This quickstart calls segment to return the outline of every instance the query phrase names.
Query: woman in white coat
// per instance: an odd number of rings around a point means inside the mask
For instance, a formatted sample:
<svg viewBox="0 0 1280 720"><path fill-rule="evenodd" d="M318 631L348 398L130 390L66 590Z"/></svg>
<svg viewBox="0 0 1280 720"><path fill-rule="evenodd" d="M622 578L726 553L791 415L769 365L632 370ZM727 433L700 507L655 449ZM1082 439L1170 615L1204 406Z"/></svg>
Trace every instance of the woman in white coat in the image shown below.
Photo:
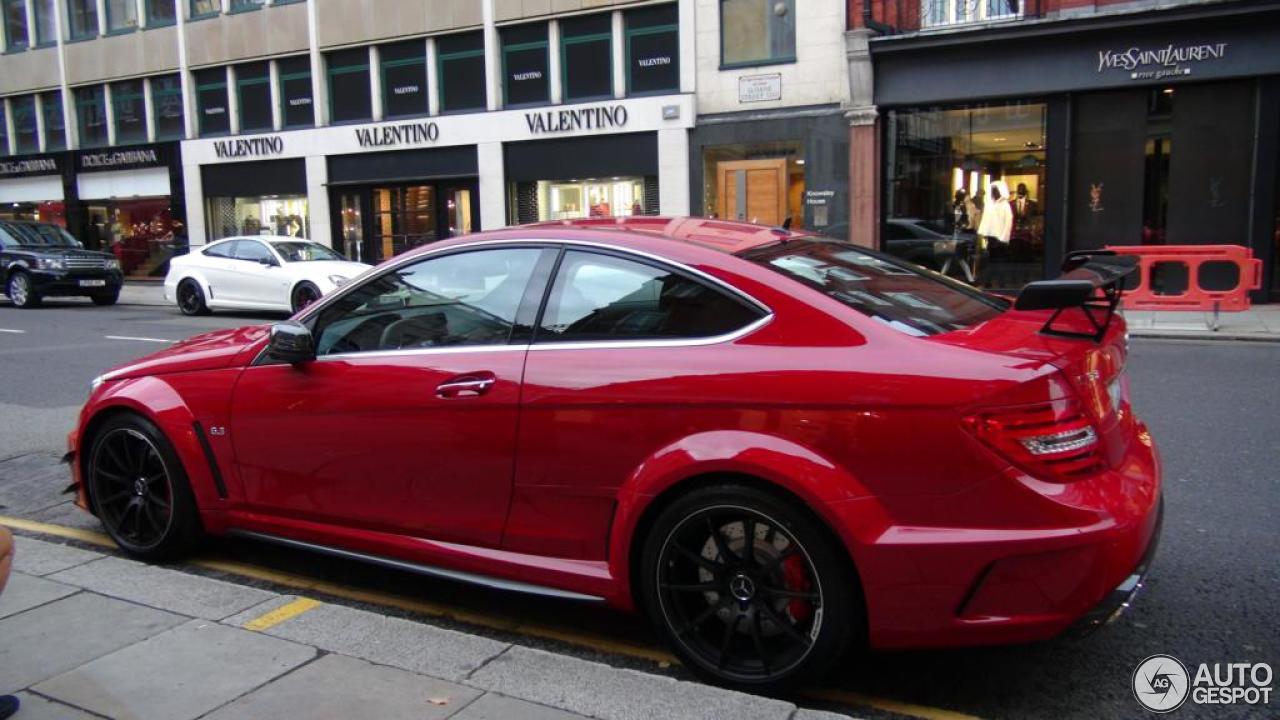
<svg viewBox="0 0 1280 720"><path fill-rule="evenodd" d="M983 285L989 285L989 253L987 252L988 242L998 242L1002 244L1001 250L1007 249L1010 241L1013 224L1013 215L1009 200L1009 193L1007 185L1004 181L998 180L991 183L989 189L977 234L978 234L980 263L984 266L980 275L975 268L975 275L983 278ZM1008 254L1001 251L1000 256Z"/></svg>

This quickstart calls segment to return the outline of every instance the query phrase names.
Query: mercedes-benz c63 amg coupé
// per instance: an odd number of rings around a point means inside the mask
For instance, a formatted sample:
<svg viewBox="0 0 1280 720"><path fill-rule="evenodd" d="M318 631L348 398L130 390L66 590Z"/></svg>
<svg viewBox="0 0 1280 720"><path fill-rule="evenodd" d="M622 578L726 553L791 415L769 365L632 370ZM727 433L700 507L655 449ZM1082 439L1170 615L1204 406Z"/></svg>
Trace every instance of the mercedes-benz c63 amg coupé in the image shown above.
<svg viewBox="0 0 1280 720"><path fill-rule="evenodd" d="M711 680L740 687L775 687L830 669L847 647L896 648L1025 642L1102 623L1139 589L1159 528L1161 495L1158 453L1128 400L1124 319L1115 311L1125 261L1100 254L1071 258L1064 278L1027 285L1014 303L855 245L778 229L699 218L627 218L537 225L454 238L395 257L279 324L202 334L99 377L68 441L79 504L97 515L123 551L146 560L175 557L206 535L241 535L518 591L600 602L647 614L689 668Z"/></svg>

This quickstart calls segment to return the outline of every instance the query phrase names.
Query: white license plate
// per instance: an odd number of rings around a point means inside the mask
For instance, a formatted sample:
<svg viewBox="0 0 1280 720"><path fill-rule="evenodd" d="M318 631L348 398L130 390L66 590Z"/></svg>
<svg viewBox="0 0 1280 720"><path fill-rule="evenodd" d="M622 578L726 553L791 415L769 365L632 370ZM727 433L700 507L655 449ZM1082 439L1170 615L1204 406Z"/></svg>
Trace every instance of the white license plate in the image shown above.
<svg viewBox="0 0 1280 720"><path fill-rule="evenodd" d="M79 287L104 287L106 283L104 279L83 279L78 281Z"/></svg>

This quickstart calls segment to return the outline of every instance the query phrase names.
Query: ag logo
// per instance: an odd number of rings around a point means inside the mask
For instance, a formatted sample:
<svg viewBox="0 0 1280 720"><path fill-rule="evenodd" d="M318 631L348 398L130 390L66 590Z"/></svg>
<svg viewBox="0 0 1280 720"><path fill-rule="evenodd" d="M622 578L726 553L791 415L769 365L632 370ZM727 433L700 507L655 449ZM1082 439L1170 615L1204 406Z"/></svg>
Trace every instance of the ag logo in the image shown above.
<svg viewBox="0 0 1280 720"><path fill-rule="evenodd" d="M1169 655L1158 654L1148 657L1137 666L1132 677L1133 692L1139 703L1149 710L1158 713L1165 713L1175 710L1183 704L1189 693L1189 675L1184 665L1177 659Z"/></svg>

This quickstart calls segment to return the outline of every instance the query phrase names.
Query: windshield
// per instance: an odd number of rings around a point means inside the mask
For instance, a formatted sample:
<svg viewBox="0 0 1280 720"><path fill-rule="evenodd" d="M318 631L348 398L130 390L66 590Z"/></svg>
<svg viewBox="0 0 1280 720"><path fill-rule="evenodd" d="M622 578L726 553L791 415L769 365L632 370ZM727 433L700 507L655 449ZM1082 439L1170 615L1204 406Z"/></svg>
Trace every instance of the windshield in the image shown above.
<svg viewBox="0 0 1280 720"><path fill-rule="evenodd" d="M81 247L80 243L64 230L56 225L48 224L7 223L3 226L8 233L19 245L30 246L65 247Z"/></svg>
<svg viewBox="0 0 1280 720"><path fill-rule="evenodd" d="M757 248L744 252L743 257L817 289L862 313L907 334L921 336L938 334L965 328L995 317L1007 308L1007 303L950 279L847 243L819 238L800 238Z"/></svg>
<svg viewBox="0 0 1280 720"><path fill-rule="evenodd" d="M324 261L346 261L345 257L324 246L317 243L293 241L271 242L272 246L285 262Z"/></svg>

